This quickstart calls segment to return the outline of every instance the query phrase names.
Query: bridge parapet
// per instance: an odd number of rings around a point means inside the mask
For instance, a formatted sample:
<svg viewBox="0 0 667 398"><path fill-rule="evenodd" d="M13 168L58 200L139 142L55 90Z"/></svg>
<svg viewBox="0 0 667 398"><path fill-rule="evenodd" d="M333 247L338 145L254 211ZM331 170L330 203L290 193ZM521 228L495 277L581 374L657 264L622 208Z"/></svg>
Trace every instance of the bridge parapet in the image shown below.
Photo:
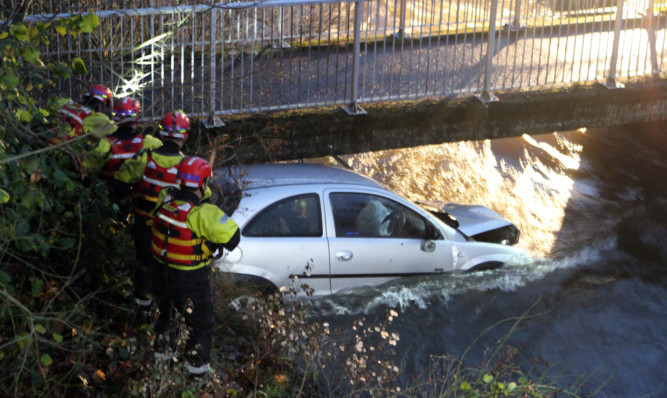
<svg viewBox="0 0 667 398"><path fill-rule="evenodd" d="M61 81L58 88L63 95L77 98L88 83L99 82L112 87L117 97L133 95L142 99L146 121L159 119L164 112L179 107L194 117L225 116L237 114L352 104L350 109L386 101L399 101L477 93L482 98L491 98L491 93L601 81L614 88L617 80L659 74L667 63L666 17L663 3L650 0L587 0L551 2L528 0L435 1L413 0L277 0L209 5L195 1L175 7L168 1L135 0L123 2L127 9L113 9L117 2L82 0L79 9L63 9L64 2L33 2L25 22L68 17L70 13L94 11L102 23L92 33L73 42L55 35L41 52L46 58L69 62L79 57L87 63L90 75ZM647 9L653 10L653 18L642 18ZM10 19L11 14L3 10L2 19ZM12 7L24 3L11 0Z"/></svg>

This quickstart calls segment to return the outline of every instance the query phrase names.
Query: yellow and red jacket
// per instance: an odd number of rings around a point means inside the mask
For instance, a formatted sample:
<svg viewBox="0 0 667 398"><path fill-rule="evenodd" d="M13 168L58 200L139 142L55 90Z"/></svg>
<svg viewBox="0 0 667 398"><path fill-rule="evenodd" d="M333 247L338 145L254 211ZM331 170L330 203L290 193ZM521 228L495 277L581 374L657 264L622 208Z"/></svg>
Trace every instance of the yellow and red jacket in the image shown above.
<svg viewBox="0 0 667 398"><path fill-rule="evenodd" d="M151 212L154 208L157 202L160 191L165 187L178 187L179 185L177 174L179 165L185 156L179 152L166 154L151 150L142 150L135 156L124 163L120 171L116 174L115 178L124 183L134 185L134 211L136 216L146 220L151 220L152 216Z"/></svg>
<svg viewBox="0 0 667 398"><path fill-rule="evenodd" d="M105 176L110 177L116 174L120 169L124 161L132 157L144 147L144 136L140 133L131 138L125 139L113 136L108 137L109 147L108 159L106 162L102 170L102 174Z"/></svg>
<svg viewBox="0 0 667 398"><path fill-rule="evenodd" d="M210 264L212 253L206 242L222 245L229 243L233 246L227 247L230 251L238 244L239 230L238 225L218 207L209 203L201 203L192 193L188 198L179 191L173 190L177 193L163 192L155 209L155 216L152 228L152 252L155 259L169 267L181 270L195 270Z"/></svg>
<svg viewBox="0 0 667 398"><path fill-rule="evenodd" d="M101 172L105 177L110 178L114 176L120 169L124 162L131 159L135 154L143 148L153 149L163 145L160 140L150 135L135 134L125 131L122 126L118 131L106 137L102 137L98 142L96 146L85 155L83 159L82 166L93 173ZM92 119L90 117L85 120Z"/></svg>
<svg viewBox="0 0 667 398"><path fill-rule="evenodd" d="M65 139L70 139L74 136L80 136L83 132L84 127L83 123L85 118L94 114L93 110L87 107L73 102L69 102L61 107L59 111L62 115L61 120L66 121L71 125L74 130L72 135Z"/></svg>

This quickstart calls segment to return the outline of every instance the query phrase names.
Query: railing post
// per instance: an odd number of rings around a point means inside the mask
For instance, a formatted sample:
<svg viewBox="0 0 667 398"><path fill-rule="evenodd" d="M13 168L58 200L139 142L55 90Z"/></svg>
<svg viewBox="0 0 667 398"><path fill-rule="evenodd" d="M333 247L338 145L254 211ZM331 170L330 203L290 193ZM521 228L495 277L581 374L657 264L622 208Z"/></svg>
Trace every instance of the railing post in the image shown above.
<svg viewBox="0 0 667 398"><path fill-rule="evenodd" d="M498 0L492 0L489 25L487 45L486 62L483 83L483 92L474 95L483 103L498 101L498 98L493 95L490 91L490 80L493 66L492 61L495 49L496 24Z"/></svg>
<svg viewBox="0 0 667 398"><path fill-rule="evenodd" d="M521 1L523 0L515 0L515 7L514 14L513 18L507 27L511 32L517 32L522 30L523 28L521 25Z"/></svg>
<svg viewBox="0 0 667 398"><path fill-rule="evenodd" d="M656 16L654 12L655 4L654 0L649 0L648 7L645 12L642 18L642 23L647 32L649 43L649 48L651 61L652 73L655 75L660 73L660 69L657 58L656 33Z"/></svg>
<svg viewBox="0 0 667 398"><path fill-rule="evenodd" d="M406 0L400 0L400 10L399 8L400 15L398 31L394 33L391 37L397 40L409 39L409 36L405 33L406 19Z"/></svg>
<svg viewBox="0 0 667 398"><path fill-rule="evenodd" d="M610 63L609 73L606 79L604 86L610 89L623 88L624 85L616 81L616 67L618 58L618 54L620 38L620 33L623 15L623 4L624 0L617 0L616 23L614 33L613 46L611 58Z"/></svg>
<svg viewBox="0 0 667 398"><path fill-rule="evenodd" d="M354 50L352 71L351 92L351 103L342 107L343 110L350 115L362 115L367 113L359 106L357 102L358 97L359 79L360 44L361 28L361 21L363 5L363 0L355 1L354 37Z"/></svg>
<svg viewBox="0 0 667 398"><path fill-rule="evenodd" d="M214 5L211 9L210 50L211 61L210 62L210 80L209 84L210 88L210 110L209 117L203 121L204 128L222 127L224 124L221 119L214 116L215 112L216 86L216 77L217 73L216 69L217 47L216 43L217 33L217 14L218 10Z"/></svg>

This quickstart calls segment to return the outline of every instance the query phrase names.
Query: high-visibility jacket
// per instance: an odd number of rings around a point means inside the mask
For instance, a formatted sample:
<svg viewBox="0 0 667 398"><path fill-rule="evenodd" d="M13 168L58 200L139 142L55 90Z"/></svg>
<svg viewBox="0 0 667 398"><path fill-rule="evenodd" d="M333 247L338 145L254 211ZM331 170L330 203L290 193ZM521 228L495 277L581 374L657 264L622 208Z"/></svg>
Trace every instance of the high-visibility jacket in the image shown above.
<svg viewBox="0 0 667 398"><path fill-rule="evenodd" d="M238 242L238 225L227 215L215 205L208 203L202 203L192 194L169 189L170 192L163 192L155 209L155 216L152 228L152 252L155 259L171 268L188 271L198 269L210 264L212 254L207 241L217 244L226 244L234 239Z"/></svg>
<svg viewBox="0 0 667 398"><path fill-rule="evenodd" d="M83 167L93 172L101 172L104 176L109 178L115 175L120 169L124 161L128 160L143 148L153 149L161 146L162 142L158 139L150 135L134 134L122 131L122 127L119 131L107 137L101 138L96 147L86 154L82 163Z"/></svg>
<svg viewBox="0 0 667 398"><path fill-rule="evenodd" d="M164 154L159 151L149 150L142 150L133 157L125 162L114 178L122 182L135 185L133 194L134 198L134 209L135 215L145 220L151 220L152 216L151 212L154 208L157 202L160 191L165 187L178 187L179 185L177 174L178 172L178 166L185 156L180 152Z"/></svg>
<svg viewBox="0 0 667 398"><path fill-rule="evenodd" d="M112 136L108 138L109 144L110 146L108 159L101 173L106 176L111 176L118 172L123 162L135 155L138 151L142 149L144 145L144 138L143 134L138 134L133 137L128 139L120 139L122 138Z"/></svg>
<svg viewBox="0 0 667 398"><path fill-rule="evenodd" d="M85 106L70 101L64 105L58 110L61 115L61 120L68 122L70 128L66 135L64 134L51 140L51 144L56 144L62 141L68 141L75 137L92 132L96 137L102 137L111 134L118 129L115 124L107 116L102 113L97 113Z"/></svg>
<svg viewBox="0 0 667 398"><path fill-rule="evenodd" d="M83 132L83 123L85 118L94 114L93 110L87 107L73 102L69 102L61 107L58 111L62 114L61 120L66 121L72 126L74 130L72 136L80 136ZM72 139L70 137L66 139Z"/></svg>

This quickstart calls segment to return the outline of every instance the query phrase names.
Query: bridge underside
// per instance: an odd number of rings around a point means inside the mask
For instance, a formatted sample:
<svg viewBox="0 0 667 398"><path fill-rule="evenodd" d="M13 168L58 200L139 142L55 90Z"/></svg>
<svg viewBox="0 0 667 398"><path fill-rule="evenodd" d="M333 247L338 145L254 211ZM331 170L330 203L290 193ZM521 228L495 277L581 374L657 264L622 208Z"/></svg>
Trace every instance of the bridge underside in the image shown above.
<svg viewBox="0 0 667 398"><path fill-rule="evenodd" d="M622 81L624 88L609 89L599 84L579 84L532 91L495 92L498 101L484 104L473 96L462 96L439 99L370 104L363 105L366 115L350 116L338 107L332 107L281 112L231 116L224 120L225 126L206 129L201 123L189 145L199 145L190 151L205 151L212 143L236 153L235 161L251 162L273 160L283 160L364 152L457 141L480 140L572 130L584 127L589 128L648 122L667 122L667 75L653 77Z"/></svg>

